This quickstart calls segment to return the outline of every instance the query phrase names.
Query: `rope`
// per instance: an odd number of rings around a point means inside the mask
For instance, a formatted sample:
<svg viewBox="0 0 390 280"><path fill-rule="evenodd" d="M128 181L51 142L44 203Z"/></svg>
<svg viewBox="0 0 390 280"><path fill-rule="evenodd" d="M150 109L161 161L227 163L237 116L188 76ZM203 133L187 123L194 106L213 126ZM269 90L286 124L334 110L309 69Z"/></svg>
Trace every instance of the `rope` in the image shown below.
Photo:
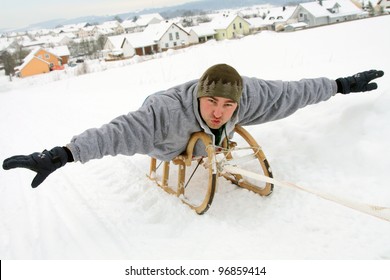
<svg viewBox="0 0 390 280"><path fill-rule="evenodd" d="M230 173L236 174L240 174L262 182L271 183L278 186L291 188L296 189L313 194L324 199L328 200L347 207L358 211L381 219L390 222L390 208L388 207L379 206L356 202L344 199L333 195L302 187L292 183L288 182L282 182L273 178L268 177L263 175L251 172L238 167L227 164L223 166L223 171Z"/></svg>

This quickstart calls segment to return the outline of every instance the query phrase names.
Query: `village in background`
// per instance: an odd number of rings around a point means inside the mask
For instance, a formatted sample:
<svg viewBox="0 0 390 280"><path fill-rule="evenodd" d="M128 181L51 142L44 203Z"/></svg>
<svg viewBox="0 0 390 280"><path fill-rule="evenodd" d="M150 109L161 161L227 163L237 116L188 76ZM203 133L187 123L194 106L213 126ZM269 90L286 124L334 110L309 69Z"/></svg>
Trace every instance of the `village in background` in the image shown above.
<svg viewBox="0 0 390 280"><path fill-rule="evenodd" d="M390 14L390 0L379 0L375 6L370 2L365 3L358 0L322 0L302 3L292 6L277 7L269 5L259 5L237 9L221 10L208 13L195 13L190 11L184 12L181 17L171 18L163 18L159 13L145 14L125 19L115 16L112 21L96 24L86 22L58 27L53 29L35 30L3 33L0 37L0 74L9 76L10 80L14 77L20 78L57 71L61 71L73 68L76 75L85 74L89 72L86 62L94 60L108 62L129 60L142 57L141 61L152 58L158 54L173 49L180 49L214 40L218 41L222 40L239 39L245 36L263 31L288 32L348 21L364 19L370 17Z"/></svg>

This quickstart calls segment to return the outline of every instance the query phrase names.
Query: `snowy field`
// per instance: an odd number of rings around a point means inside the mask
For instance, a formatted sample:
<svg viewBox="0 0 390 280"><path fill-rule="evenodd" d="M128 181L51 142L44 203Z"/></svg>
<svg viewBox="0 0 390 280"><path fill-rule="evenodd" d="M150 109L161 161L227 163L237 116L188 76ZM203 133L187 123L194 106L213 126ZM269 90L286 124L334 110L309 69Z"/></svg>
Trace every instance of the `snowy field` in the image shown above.
<svg viewBox="0 0 390 280"><path fill-rule="evenodd" d="M0 77L0 160L18 154L28 154L68 143L73 136L91 127L98 127L119 115L138 108L149 94L197 78L213 63L230 63L243 75L269 79L294 80L324 76L334 78L351 75L363 70L378 69L385 71L385 76L377 81L379 89L374 92L336 96L326 102L304 108L286 119L247 128L263 147L272 167L275 178L359 202L390 207L390 59L387 53L390 48L390 36L384 27L390 26L390 15L291 33L264 32L238 40L208 43L177 51L170 51L150 60L133 59L121 67L111 67L115 64L89 65L95 73L79 76L58 72L9 82L7 77ZM34 174L27 170L0 171L0 259L190 259L343 260L390 260L390 223L298 190L276 187L272 196L264 198L235 186L222 179L210 210L204 216L198 216L176 198L155 187L145 176L149 167L149 157L142 155L109 157L84 164L72 163L55 172L36 190L29 187Z"/></svg>

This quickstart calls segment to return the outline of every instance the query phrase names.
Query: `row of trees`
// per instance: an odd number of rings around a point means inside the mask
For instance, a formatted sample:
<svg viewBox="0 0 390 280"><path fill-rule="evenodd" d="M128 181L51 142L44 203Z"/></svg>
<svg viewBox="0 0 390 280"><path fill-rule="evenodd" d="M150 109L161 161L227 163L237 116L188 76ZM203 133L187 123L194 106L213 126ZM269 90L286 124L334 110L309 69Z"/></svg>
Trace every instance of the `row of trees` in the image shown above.
<svg viewBox="0 0 390 280"><path fill-rule="evenodd" d="M83 40L80 42L71 42L68 46L70 53L71 57L79 57L81 56L86 57L92 59L98 58L101 51L102 50L104 49L104 45L107 39L107 37L103 35L100 35L96 40L90 39Z"/></svg>

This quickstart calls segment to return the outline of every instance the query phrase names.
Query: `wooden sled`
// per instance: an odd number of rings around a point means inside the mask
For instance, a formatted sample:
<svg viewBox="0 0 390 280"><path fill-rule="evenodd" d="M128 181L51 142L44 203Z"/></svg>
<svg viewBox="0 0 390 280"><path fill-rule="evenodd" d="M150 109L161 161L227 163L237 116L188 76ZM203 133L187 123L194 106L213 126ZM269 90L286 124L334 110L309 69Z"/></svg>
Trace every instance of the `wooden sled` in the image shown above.
<svg viewBox="0 0 390 280"><path fill-rule="evenodd" d="M273 190L273 184L269 183L254 182L240 174L233 174L222 171L217 158L222 157L225 163L231 162L236 164L235 160L240 161L245 163L245 157L236 157L236 149L239 145L235 142L231 142L227 139L224 140L223 147L216 147L212 142L212 138L204 132L197 132L192 135L189 141L185 152L171 161L166 161L162 162L162 169L161 174L157 174L158 167L156 158L151 158L149 177L152 180L160 187L168 193L176 195L186 204L191 208L195 210L197 214L203 214L208 210L212 203L217 184L217 178L222 176L238 186L249 190L263 196L267 196L271 194ZM241 126L236 126L235 131L240 137L240 141L249 145L250 154L246 156L247 158L256 159L260 165L260 169L257 164L255 171L272 178L272 172L265 156L260 147L252 136ZM203 193L203 197L199 200L194 202L187 197L187 193L188 189L186 187L194 174L200 164L202 164L204 169L205 175L202 179L208 178L206 190ZM206 149L207 156L201 157L193 157L193 153L195 145L198 141L202 141ZM176 184L171 182L172 178L169 177L171 162L178 167L176 188L171 186ZM193 169L192 174L187 171L191 168ZM190 177L186 182L187 173ZM251 164L252 169L254 164Z"/></svg>

